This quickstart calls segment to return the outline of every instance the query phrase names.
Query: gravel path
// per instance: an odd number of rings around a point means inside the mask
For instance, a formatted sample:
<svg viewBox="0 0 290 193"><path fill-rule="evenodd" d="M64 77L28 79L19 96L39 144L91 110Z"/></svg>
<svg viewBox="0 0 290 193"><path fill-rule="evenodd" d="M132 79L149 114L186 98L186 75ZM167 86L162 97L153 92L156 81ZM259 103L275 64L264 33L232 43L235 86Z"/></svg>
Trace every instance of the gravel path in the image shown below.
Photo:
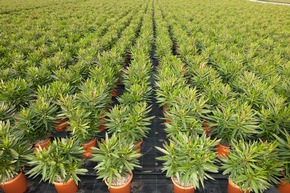
<svg viewBox="0 0 290 193"><path fill-rule="evenodd" d="M290 6L290 4L286 3L276 2L270 2L258 0L250 0L248 1L261 3L270 4L281 5Z"/></svg>

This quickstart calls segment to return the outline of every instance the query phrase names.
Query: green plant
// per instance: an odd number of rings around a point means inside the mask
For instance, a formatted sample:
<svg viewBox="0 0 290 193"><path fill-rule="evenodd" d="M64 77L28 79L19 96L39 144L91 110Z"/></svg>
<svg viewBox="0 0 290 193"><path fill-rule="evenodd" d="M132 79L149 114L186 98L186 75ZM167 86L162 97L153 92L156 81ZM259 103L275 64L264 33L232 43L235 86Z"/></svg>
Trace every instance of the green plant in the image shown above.
<svg viewBox="0 0 290 193"><path fill-rule="evenodd" d="M201 183L204 188L204 180L209 178L210 179L214 179L207 173L210 172L218 173L218 167L216 164L216 155L214 151L215 147L219 141L215 140L212 140L204 134L200 136L199 135L189 136L183 133L179 133L178 135L173 136L169 139L169 143L164 143L163 148L159 147L155 148L165 155L156 158L159 160L164 162L163 165L162 171L166 171L166 176L176 179L177 183L184 187L189 186L194 186L195 188L199 188Z"/></svg>
<svg viewBox="0 0 290 193"><path fill-rule="evenodd" d="M18 111L23 105L23 107L27 107L28 106L30 101L33 97L33 92L31 88L31 84L26 81L27 80L20 78L16 78L18 79L12 79L6 82L2 81L0 81L0 91L1 89L0 96L0 101L2 101L8 103L9 103L15 106Z"/></svg>
<svg viewBox="0 0 290 193"><path fill-rule="evenodd" d="M152 90L151 86L144 84L134 84L127 88L126 89L127 92L123 93L120 97L117 98L118 102L122 105L133 106L137 104L138 103L147 102L150 100L150 96L152 92Z"/></svg>
<svg viewBox="0 0 290 193"><path fill-rule="evenodd" d="M72 94L74 91L73 92L73 87L70 86L69 83L62 82L58 80L55 81L48 84L41 86L39 86L37 90L37 95L46 98L47 100L51 100L54 101L55 104L57 100L58 100L60 96L64 96L68 94Z"/></svg>
<svg viewBox="0 0 290 193"><path fill-rule="evenodd" d="M65 183L72 178L75 183L78 184L79 179L78 175L82 175L86 173L87 169L82 168L83 160L81 157L84 152L83 148L78 142L73 139L62 138L60 139L58 138L52 142L48 147L48 148L37 151L34 155L29 156L29 160L28 164L33 167L26 173L34 177L41 175L41 180L46 181L50 183L57 182L61 182Z"/></svg>
<svg viewBox="0 0 290 193"><path fill-rule="evenodd" d="M114 67L105 65L99 65L101 66L97 66L90 70L90 75L89 73L90 78L96 81L96 82L100 82L104 80L107 84L110 89L115 86L116 83L118 79L118 74L115 70Z"/></svg>
<svg viewBox="0 0 290 193"><path fill-rule="evenodd" d="M82 81L82 77L78 72L74 72L73 70L65 68L60 68L56 70L55 70L53 75L52 76L54 79L60 81L64 83L69 83L73 90L77 91L78 87L81 83Z"/></svg>
<svg viewBox="0 0 290 193"><path fill-rule="evenodd" d="M253 106L254 109L259 110L264 103L265 100L273 94L273 90L271 86L269 86L267 82L264 81L257 77L257 75L251 72L245 71L241 74L231 83L234 89L241 93L241 98Z"/></svg>
<svg viewBox="0 0 290 193"><path fill-rule="evenodd" d="M278 145L277 141L269 142L256 141L254 142L248 142L241 140L240 141L232 143L232 149L229 154L228 158L221 158L223 162L222 168L224 169L223 174L229 174L229 179L232 181L244 191L248 190L257 193L262 193L271 186L279 182L278 176L280 176L283 168L283 163L279 161L279 155L277 151L277 147Z"/></svg>
<svg viewBox="0 0 290 193"><path fill-rule="evenodd" d="M146 58L142 59L144 58L139 59L140 61L136 60L138 61L135 60L131 63L129 67L128 67L124 70L123 79L125 80L123 80L125 87L126 88L130 89L131 85L139 84L140 85L145 85L149 86L150 82L150 79L151 65L147 63L151 60L146 59L148 58L146 57Z"/></svg>
<svg viewBox="0 0 290 193"><path fill-rule="evenodd" d="M259 136L264 139L269 140L275 139L274 134L278 135L282 134L285 129L289 131L290 121L289 115L290 113L290 105L286 102L286 98L280 96L276 94L271 95L268 99L267 99L261 107L261 111L258 114L258 116L261 121L260 128L261 128L261 132Z"/></svg>
<svg viewBox="0 0 290 193"><path fill-rule="evenodd" d="M159 79L156 83L157 88L156 93L156 97L157 101L160 105L161 106L165 105L169 106L173 104L173 101L180 92L185 86L186 85L186 81L182 78L178 77L167 77L167 79L165 79L165 78L161 80Z"/></svg>
<svg viewBox="0 0 290 193"><path fill-rule="evenodd" d="M23 131L19 130L17 127L10 125L10 121L4 122L5 121L0 121L0 175L0 184L2 184L12 179L18 175L23 169L23 167L27 162L27 156L28 156L33 153L32 152L31 145L30 147L29 143L24 137Z"/></svg>
<svg viewBox="0 0 290 193"><path fill-rule="evenodd" d="M48 134L53 132L55 123L56 123L56 115L57 109L58 109L56 105L52 103L52 101L44 97L39 97L27 108L22 108L19 114L16 118L16 123L18 128L22 130L23 130L24 133L26 138L31 142L29 143L34 143L40 140L46 139Z"/></svg>
<svg viewBox="0 0 290 193"><path fill-rule="evenodd" d="M203 61L197 67L195 63L191 64L192 68L189 68L189 73L191 74L190 78L192 85L193 85L199 89L201 90L206 89L211 86L213 80L221 80L221 78L219 77L217 72L205 62Z"/></svg>
<svg viewBox="0 0 290 193"><path fill-rule="evenodd" d="M201 134L205 131L204 130L202 126L201 120L196 117L192 115L192 112L190 108L187 108L183 106L175 105L170 107L170 110L166 111L165 111L164 115L168 121L165 123L166 127L165 131L167 132L167 137L171 137L177 135L179 135L179 133L184 133L188 135L188 136L192 136Z"/></svg>
<svg viewBox="0 0 290 193"><path fill-rule="evenodd" d="M32 66L34 67L29 67L26 69L25 80L27 80L30 84L31 82L32 88L37 88L39 86L45 85L52 81L51 72L50 70L46 68L41 66L40 67Z"/></svg>
<svg viewBox="0 0 290 193"><path fill-rule="evenodd" d="M150 128L149 129L150 122L153 117L151 117L148 115L150 111L150 107L148 107L146 102L140 102L142 103L137 103L133 106L122 106L116 105L110 112L106 113L107 118L106 121L106 125L108 128L109 133L114 133L122 138L125 138L131 141L137 142L141 140L145 137L146 137Z"/></svg>
<svg viewBox="0 0 290 193"><path fill-rule="evenodd" d="M140 167L138 158L142 155L138 153L132 140L126 140L126 139L114 134L109 138L106 133L105 139L99 144L98 148L94 147L92 148L93 152L91 160L98 163L94 168L97 172L98 179L103 179L107 181L110 187L115 182L119 180L123 177L131 173L135 167Z"/></svg>
<svg viewBox="0 0 290 193"><path fill-rule="evenodd" d="M221 139L221 144L227 145L233 140L248 139L252 139L255 135L259 133L258 129L259 127L259 120L257 116L257 112L252 109L251 106L238 100L234 101L230 101L223 104L218 105L216 109L212 111L212 115L207 117L211 121L210 125L213 129L212 130L213 135Z"/></svg>
<svg viewBox="0 0 290 193"><path fill-rule="evenodd" d="M208 104L209 104L215 107L219 105L220 104L225 103L228 101L235 100L235 98L237 94L232 91L231 87L227 84L223 84L221 79L219 78L215 78L217 79L213 79L208 86L204 87L203 91L205 96L208 98Z"/></svg>
<svg viewBox="0 0 290 193"><path fill-rule="evenodd" d="M14 119L15 107L10 104L6 104L5 102L0 102L0 120L3 121L8 121L6 120L12 121Z"/></svg>
<svg viewBox="0 0 290 193"><path fill-rule="evenodd" d="M79 140L83 143L85 143L94 138L100 131L98 128L102 123L100 119L105 113L105 112L110 100L109 95L107 84L104 81L96 83L93 79L89 79L80 86L81 92L74 95L61 96L59 102L62 110L58 117L64 118L68 118L68 122L65 122L69 124L67 130L71 132L71 135Z"/></svg>
<svg viewBox="0 0 290 193"><path fill-rule="evenodd" d="M282 175L283 180L285 180L285 183L290 183L290 137L289 133L284 132L283 135L283 137L280 137L274 134L274 135L277 140L279 144L278 145L277 151L279 155L279 162L282 163L283 163L283 168Z"/></svg>

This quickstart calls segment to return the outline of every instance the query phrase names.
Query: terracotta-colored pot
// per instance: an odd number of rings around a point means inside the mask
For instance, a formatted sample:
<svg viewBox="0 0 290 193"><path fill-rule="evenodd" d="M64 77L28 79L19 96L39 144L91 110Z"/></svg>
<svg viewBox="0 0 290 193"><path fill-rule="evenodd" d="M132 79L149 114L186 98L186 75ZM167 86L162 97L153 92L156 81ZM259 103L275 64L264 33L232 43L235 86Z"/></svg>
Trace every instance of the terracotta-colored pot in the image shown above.
<svg viewBox="0 0 290 193"><path fill-rule="evenodd" d="M112 95L112 97L116 97L117 95L117 89L115 88L113 88Z"/></svg>
<svg viewBox="0 0 290 193"><path fill-rule="evenodd" d="M163 111L167 111L168 109L168 108L167 104L164 104L163 107Z"/></svg>
<svg viewBox="0 0 290 193"><path fill-rule="evenodd" d="M141 139L136 145L137 153L140 153L141 151L141 146L143 142Z"/></svg>
<svg viewBox="0 0 290 193"><path fill-rule="evenodd" d="M68 180L66 183L62 183L54 182L53 183L58 193L73 193L77 192L78 188L74 181L72 179Z"/></svg>
<svg viewBox="0 0 290 193"><path fill-rule="evenodd" d="M171 179L174 186L174 193L194 193L195 191L195 190L194 186L186 187L181 186L175 182L175 181L172 177Z"/></svg>
<svg viewBox="0 0 290 193"><path fill-rule="evenodd" d="M131 189L130 184L131 186L131 182L133 178L133 173L131 173L129 180L124 184L120 186L112 186L109 188L109 192L112 193L130 193ZM106 185L109 187L109 185L107 181L105 180Z"/></svg>
<svg viewBox="0 0 290 193"><path fill-rule="evenodd" d="M85 152L83 156L83 158L90 158L92 153L92 151L91 147L95 147L97 142L97 139L96 138L87 143L81 145L84 147Z"/></svg>
<svg viewBox="0 0 290 193"><path fill-rule="evenodd" d="M65 131L65 129L70 125L64 122L68 121L68 118L63 118L65 119L58 119L57 118L58 122L55 126L55 130L60 131Z"/></svg>
<svg viewBox="0 0 290 193"><path fill-rule="evenodd" d="M228 180L228 193L243 193L245 192L241 190L240 187L239 187L230 180ZM246 193L250 193L250 191L246 191Z"/></svg>
<svg viewBox="0 0 290 193"><path fill-rule="evenodd" d="M172 120L166 119L165 122L168 123L172 122Z"/></svg>
<svg viewBox="0 0 290 193"><path fill-rule="evenodd" d="M278 185L278 189L280 193L290 193L290 184L288 183L285 184L285 180L282 180Z"/></svg>
<svg viewBox="0 0 290 193"><path fill-rule="evenodd" d="M39 151L37 150L40 149L40 146L42 150L43 149L49 146L51 142L51 138L47 138L47 139L40 143L38 143L34 144L34 152L35 152Z"/></svg>
<svg viewBox="0 0 290 193"><path fill-rule="evenodd" d="M0 186L3 189L4 193L23 193L25 192L27 188L27 184L26 179L23 173L21 172L18 176L13 179L9 181L4 183L3 186L1 183Z"/></svg>
<svg viewBox="0 0 290 193"><path fill-rule="evenodd" d="M99 127L100 132L101 131L105 130L106 126L105 125L105 120L106 116L104 115L100 118L101 124Z"/></svg>
<svg viewBox="0 0 290 193"><path fill-rule="evenodd" d="M227 158L230 152L230 148L229 146L225 146L220 144L217 144L216 149L217 157L220 158L222 157Z"/></svg>
<svg viewBox="0 0 290 193"><path fill-rule="evenodd" d="M210 134L211 132L209 125L209 121L206 119L204 119L203 122L203 128L206 134Z"/></svg>

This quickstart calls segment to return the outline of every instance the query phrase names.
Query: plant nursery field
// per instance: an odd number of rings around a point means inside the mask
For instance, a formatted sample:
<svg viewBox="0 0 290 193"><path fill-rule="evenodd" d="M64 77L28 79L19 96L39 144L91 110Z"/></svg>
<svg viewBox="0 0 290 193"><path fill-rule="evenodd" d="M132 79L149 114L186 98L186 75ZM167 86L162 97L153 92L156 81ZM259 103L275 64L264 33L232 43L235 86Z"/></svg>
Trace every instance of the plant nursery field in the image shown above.
<svg viewBox="0 0 290 193"><path fill-rule="evenodd" d="M200 192L230 193L230 184L235 184L241 192L268 193L289 193L290 179L290 6L265 4L241 0L60 0L0 0L0 191L9 192L9 182L21 175L29 184L22 187L15 184L10 192L60 192L55 182L67 183L71 178L74 189L70 192L109 192L122 181L127 181L134 174L131 184L131 192L140 193L178 192L175 184L192 189L187 193Z"/></svg>

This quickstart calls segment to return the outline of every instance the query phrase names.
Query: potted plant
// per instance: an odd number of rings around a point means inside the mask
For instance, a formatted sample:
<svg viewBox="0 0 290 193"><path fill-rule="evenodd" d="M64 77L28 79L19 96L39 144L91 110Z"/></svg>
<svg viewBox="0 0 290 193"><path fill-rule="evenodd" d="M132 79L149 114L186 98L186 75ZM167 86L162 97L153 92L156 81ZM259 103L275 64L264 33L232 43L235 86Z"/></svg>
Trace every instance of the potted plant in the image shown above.
<svg viewBox="0 0 290 193"><path fill-rule="evenodd" d="M146 137L150 129L149 127L151 123L151 119L154 117L149 116L150 108L151 107L148 107L146 102L140 102L142 103L137 103L133 106L122 106L116 105L111 111L106 114L107 117L106 122L106 127L108 128L108 132L111 134L115 134L122 138L125 138L136 143L137 143L140 148L143 138Z"/></svg>
<svg viewBox="0 0 290 193"><path fill-rule="evenodd" d="M224 170L223 174L229 174L228 193L245 192L249 193L251 191L258 193L262 193L271 186L279 182L279 177L283 168L283 163L279 161L279 155L277 151L277 147L278 145L277 141L270 142L256 141L252 142L248 142L241 140L240 141L232 143L232 151L229 153L228 158L221 158L222 162L223 162L222 167Z"/></svg>
<svg viewBox="0 0 290 193"><path fill-rule="evenodd" d="M217 78L212 80L211 80L209 85L208 85L203 89L202 89L204 94L208 99L208 104L212 105L213 107L217 107L218 105L226 102L231 100L235 100L236 93L232 91L231 87L227 84L224 84L221 79L222 78Z"/></svg>
<svg viewBox="0 0 290 193"><path fill-rule="evenodd" d="M114 67L106 65L97 65L97 66L92 69L91 69L89 74L90 78L97 82L104 81L104 79L107 85L108 85L108 89L111 90L113 98L114 97L116 97L117 93L116 87L116 83L118 78L118 73L114 70L116 70Z"/></svg>
<svg viewBox="0 0 290 193"><path fill-rule="evenodd" d="M124 87L126 88L126 92L124 93L119 97L117 99L120 104L129 106L130 105L134 106L137 103L143 102L147 102L150 100L150 96L152 92L152 90L151 86L145 84L145 83L143 84L134 84L129 87L131 88Z"/></svg>
<svg viewBox="0 0 290 193"><path fill-rule="evenodd" d="M81 157L84 152L83 148L80 145L77 141L73 139L63 138L56 138L48 147L48 148L36 151L34 155L29 156L29 160L28 164L33 167L26 173L34 177L41 175L41 180L46 181L53 183L58 193L65 193L69 192L72 193L77 191L79 187L77 187L79 179L78 175L82 175L86 173L87 169L82 168L83 160Z"/></svg>
<svg viewBox="0 0 290 193"><path fill-rule="evenodd" d="M5 122L0 120L0 179L0 186L4 191L6 193L10 193L23 192L27 189L27 185L25 177L22 171L24 166L27 162L27 156L33 153L30 146L28 141L24 137L23 131L19 130L16 126L11 126L9 121Z"/></svg>
<svg viewBox="0 0 290 193"><path fill-rule="evenodd" d="M0 81L0 88L1 92L0 95L0 101L2 101L8 103L9 103L15 106L16 110L18 110L22 107L26 107L28 106L30 101L33 97L33 92L31 86L31 84L26 81L27 80L20 78L16 78L18 79L12 79L8 81L4 82L5 81Z"/></svg>
<svg viewBox="0 0 290 193"><path fill-rule="evenodd" d="M14 114L16 109L15 108L13 105L5 103L6 102L0 102L0 120L3 121L8 121L6 120L13 121L14 119Z"/></svg>
<svg viewBox="0 0 290 193"><path fill-rule="evenodd" d="M276 135L274 135L278 141L279 143L277 150L279 154L279 161L283 163L283 167L282 176L280 183L278 185L278 189L280 193L286 193L290 192L290 137L289 133L285 132L284 131L283 137L279 137Z"/></svg>
<svg viewBox="0 0 290 193"><path fill-rule="evenodd" d="M99 145L98 148L93 147L93 152L91 160L98 163L94 168L97 172L98 179L103 179L107 185L109 189L110 193L116 193L120 192L125 193L130 193L130 184L132 180L133 176L132 170L136 167L140 167L138 158L142 155L134 148L134 144L132 140L126 140L126 139L114 134L109 138L107 132L105 138Z"/></svg>
<svg viewBox="0 0 290 193"><path fill-rule="evenodd" d="M31 83L32 87L32 89L36 89L39 86L45 85L51 82L52 81L51 72L47 67L42 66L38 67L34 66L31 66L26 69L25 78L25 80Z"/></svg>
<svg viewBox="0 0 290 193"><path fill-rule="evenodd" d="M81 83L83 79L81 75L77 73L79 73L80 72L76 72L68 68L60 68L56 70L55 70L53 75L51 76L55 79L54 80L60 81L64 83L68 83L74 91L78 92L78 88Z"/></svg>
<svg viewBox="0 0 290 193"><path fill-rule="evenodd" d="M169 76L165 75L163 78L163 75L159 74L157 77L158 81L156 83L157 88L156 93L156 98L158 103L162 106L169 106L172 104L172 100L174 100L179 93L185 86L187 84L185 79L182 77Z"/></svg>
<svg viewBox="0 0 290 193"><path fill-rule="evenodd" d="M212 115L208 117L210 123L210 127L214 128L211 131L213 136L214 136L222 140L219 145L218 143L217 149L218 157L226 157L230 150L230 142L233 140L241 140L239 139L246 140L253 139L255 135L259 133L258 129L259 125L259 120L257 117L257 111L253 110L251 106L246 103L242 103L244 102L238 100L234 101L229 101L225 103L218 105L215 110L212 111Z"/></svg>
<svg viewBox="0 0 290 193"><path fill-rule="evenodd" d="M174 193L182 193L180 192L192 193L201 186L204 187L204 180L209 178L210 179L214 179L207 173L210 172L218 173L218 167L216 164L216 155L214 151L215 147L219 141L215 140L211 140L204 132L200 137L199 135L189 136L185 133L180 133L177 135L173 136L169 139L169 143L164 143L163 148L159 147L155 148L165 155L156 158L159 160L164 161L162 171L166 171L166 176L171 178L174 185Z"/></svg>
<svg viewBox="0 0 290 193"><path fill-rule="evenodd" d="M22 108L19 114L16 118L16 124L18 128L23 130L26 138L28 139L30 143L34 145L38 149L40 145L43 148L50 143L50 137L52 132L53 132L56 119L57 105L53 104L51 100L49 100L44 97L39 96L28 108Z"/></svg>
<svg viewBox="0 0 290 193"><path fill-rule="evenodd" d="M184 107L184 106L175 105L171 107L169 111L165 111L164 115L166 118L166 122L165 122L167 137L171 137L177 135L181 132L181 133L185 133L191 136L194 135L198 135L203 133L204 131L202 124L199 119L198 119L194 116L191 115L191 109L189 108Z"/></svg>
<svg viewBox="0 0 290 193"><path fill-rule="evenodd" d="M259 112L258 116L261 121L260 127L261 129L260 135L258 136L264 140L271 140L275 139L274 135L283 135L285 129L289 128L290 122L289 113L290 115L290 106L286 98L281 96L277 94L273 94L263 103L265 104L261 105L261 109Z"/></svg>
<svg viewBox="0 0 290 193"><path fill-rule="evenodd" d="M105 114L106 109L110 99L107 85L104 81L100 82L96 82L92 79L88 79L87 81L83 83L80 87L81 92L74 95L69 95L60 98L59 102L61 106L62 111L59 117L64 118L68 118L67 124L69 125L67 129L70 133L71 137L78 139L83 145L86 150L84 157L87 158L91 156L91 147L96 145L96 137L100 132L99 128L103 122L102 119Z"/></svg>
<svg viewBox="0 0 290 193"><path fill-rule="evenodd" d="M57 109L56 115L57 114L59 114L61 109L60 105L56 102L60 99L60 96L64 96L68 94L72 94L74 92L69 84L70 83L65 83L58 80L54 81L47 85L39 86L37 90L37 96L39 97L43 97L47 100L49 101L50 100L56 105ZM68 120L67 116L66 118L56 118L56 123L54 126L57 131L64 131L68 125L66 122Z"/></svg>

